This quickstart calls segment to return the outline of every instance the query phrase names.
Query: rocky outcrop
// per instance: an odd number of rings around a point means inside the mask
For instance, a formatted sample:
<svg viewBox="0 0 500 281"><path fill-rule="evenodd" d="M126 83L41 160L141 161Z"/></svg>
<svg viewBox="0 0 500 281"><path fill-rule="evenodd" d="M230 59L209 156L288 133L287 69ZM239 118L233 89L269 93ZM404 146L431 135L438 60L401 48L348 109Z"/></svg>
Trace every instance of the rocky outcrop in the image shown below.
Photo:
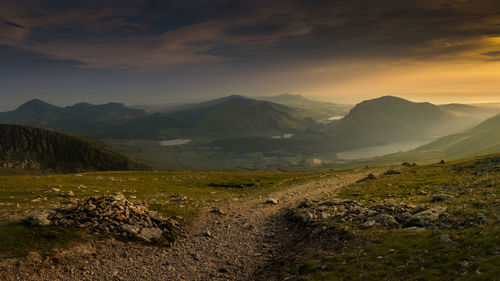
<svg viewBox="0 0 500 281"><path fill-rule="evenodd" d="M321 225L327 219L343 224L354 224L358 225L362 228L370 228L376 226L388 228L435 227L447 229L461 228L481 224L485 224L485 220L479 215L461 219L457 219L447 212L447 208L440 206L429 207L425 205L415 205L403 203L383 202L376 203L360 202L352 200L331 199L326 201L313 204L311 201L305 201L299 204L297 208L293 208L289 210L289 218L293 221L303 223L307 225Z"/></svg>

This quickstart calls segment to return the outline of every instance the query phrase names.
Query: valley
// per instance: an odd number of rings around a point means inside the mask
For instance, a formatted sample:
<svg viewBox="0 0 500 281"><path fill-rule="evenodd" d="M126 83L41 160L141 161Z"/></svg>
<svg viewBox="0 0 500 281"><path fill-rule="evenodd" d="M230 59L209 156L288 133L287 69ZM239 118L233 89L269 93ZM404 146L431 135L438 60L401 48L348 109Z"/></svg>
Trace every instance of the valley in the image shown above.
<svg viewBox="0 0 500 281"><path fill-rule="evenodd" d="M425 145L440 137L463 133L498 113L500 109L495 106L450 104L437 106L429 103L417 103L391 96L387 96L365 101L355 106L337 104L307 99L299 95L284 94L270 97L258 97L262 100L234 95L198 103L181 104L167 110L159 108L148 112L116 103L97 105L82 103L65 107L58 107L39 100L30 101L13 111L0 113L0 122L41 127L87 135L100 139L118 151L132 155L139 160L151 164L157 169L224 170L250 171L259 170L291 171L303 169L310 170L327 167L340 167L375 157L384 157L384 163L396 163L400 161L397 156L382 156L402 151L418 149L413 161L430 161L458 159L451 154L430 153ZM468 153L465 157L496 152L494 145L500 142L494 137L491 145L476 154ZM315 163L313 159L322 159L321 164ZM445 149L442 145L432 151ZM331 116L341 116L332 120Z"/></svg>

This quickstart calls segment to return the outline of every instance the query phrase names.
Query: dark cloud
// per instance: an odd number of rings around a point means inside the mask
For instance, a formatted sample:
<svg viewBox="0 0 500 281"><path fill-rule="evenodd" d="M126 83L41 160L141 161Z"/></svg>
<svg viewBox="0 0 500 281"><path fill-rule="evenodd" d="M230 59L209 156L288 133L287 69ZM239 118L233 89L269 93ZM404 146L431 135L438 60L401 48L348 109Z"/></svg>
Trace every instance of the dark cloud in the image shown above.
<svg viewBox="0 0 500 281"><path fill-rule="evenodd" d="M4 23L3 24L18 28L26 28L23 26L13 22L0 17L0 23Z"/></svg>
<svg viewBox="0 0 500 281"><path fill-rule="evenodd" d="M487 0L477 1L434 1L420 0L398 1L393 0L377 1L360 0L356 1L301 1L297 0L257 1L202 0L184 1L175 0L115 1L70 1L48 0L35 2L1 0L8 2L15 15L24 25L4 20L4 23L16 27L26 26L29 31L14 44L66 59L81 60L92 66L105 67L120 65L143 68L149 64L153 67L177 65L199 61L203 63L231 58L246 61L290 59L304 60L343 57L428 57L465 50L466 45L457 43L474 38L500 34L500 4L496 1ZM89 51L84 55L68 51L78 45ZM124 50L109 55L107 49L118 44ZM130 58L134 50L137 57L141 57L144 64ZM14 45L11 39L8 44Z"/></svg>
<svg viewBox="0 0 500 281"><path fill-rule="evenodd" d="M112 88L105 80L123 82L114 75L123 75L123 71L149 74L139 77L153 85L169 82L167 89L187 92L199 90L213 93L219 91L269 90L273 83L292 84L310 84L332 83L371 73L381 64L401 67L416 67L422 62L459 61L494 62L499 60L500 39L500 2L496 0L353 0L347 1L313 0L98 0L78 1L56 0L0 0L0 70L5 81L29 73L44 87L48 85L40 77L57 84L63 76L72 74L67 80L91 79L82 84L90 90L95 84L95 91ZM91 83L97 78L88 73L99 73L99 83ZM125 90L134 88L129 83ZM67 83L65 90L72 85Z"/></svg>
<svg viewBox="0 0 500 281"><path fill-rule="evenodd" d="M483 55L491 57L500 57L500 51L490 51L492 52L487 52L481 54Z"/></svg>

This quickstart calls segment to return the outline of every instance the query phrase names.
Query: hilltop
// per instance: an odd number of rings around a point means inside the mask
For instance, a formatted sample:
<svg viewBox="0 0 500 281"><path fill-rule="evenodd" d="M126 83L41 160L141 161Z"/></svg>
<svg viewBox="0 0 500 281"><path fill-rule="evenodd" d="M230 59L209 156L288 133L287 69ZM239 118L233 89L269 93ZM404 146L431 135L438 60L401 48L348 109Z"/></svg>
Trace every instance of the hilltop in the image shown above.
<svg viewBox="0 0 500 281"><path fill-rule="evenodd" d="M0 167L39 171L67 172L86 171L119 170L139 170L148 169L149 167L121 153L117 152L100 141L85 136L68 134L49 130L31 127L14 125L4 125L0 124Z"/></svg>

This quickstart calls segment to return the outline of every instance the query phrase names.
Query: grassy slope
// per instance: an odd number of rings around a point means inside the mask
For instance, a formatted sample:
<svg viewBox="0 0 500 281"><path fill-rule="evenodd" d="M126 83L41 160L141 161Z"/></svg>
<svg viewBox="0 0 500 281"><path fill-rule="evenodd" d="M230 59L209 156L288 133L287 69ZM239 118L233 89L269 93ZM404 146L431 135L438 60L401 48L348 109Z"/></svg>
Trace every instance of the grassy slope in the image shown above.
<svg viewBox="0 0 500 281"><path fill-rule="evenodd" d="M412 151L401 153L391 155L377 158L369 162L395 163L401 161L410 161L431 162L438 161L442 159L449 160L453 160L463 158L500 152L500 115L496 115L480 124L474 128L462 133L452 135L441 138L429 144L420 147Z"/></svg>
<svg viewBox="0 0 500 281"><path fill-rule="evenodd" d="M213 173L175 172L101 172L93 173L62 175L22 176L0 176L0 256L9 257L18 257L27 255L29 251L37 251L42 254L50 254L54 247L60 247L76 241L97 238L88 233L74 229L55 227L46 228L26 226L16 222L30 214L71 204L72 198L62 197L60 193L68 191L73 191L77 199L85 199L91 196L99 196L116 192L122 192L130 199L144 201L149 204L150 208L166 215L181 215L188 224L197 216L200 209L218 204L223 204L225 200L237 200L252 196L263 196L272 191L286 186L292 183L309 179L317 175L308 173ZM178 201L172 200L172 196L178 193L189 198L185 201ZM53 187L60 188L61 192L45 192ZM130 196L136 196L136 199L131 199Z"/></svg>
<svg viewBox="0 0 500 281"><path fill-rule="evenodd" d="M362 230L356 225L349 225L352 239L346 241L343 247L334 251L326 251L312 248L303 250L309 255L300 268L301 280L486 280L496 280L500 273L500 232L498 222L500 214L499 198L500 167L498 161L500 154L493 158L482 158L470 160L463 160L443 165L431 165L406 168L400 175L387 176L374 180L356 184L344 189L338 194L339 198L373 202L388 200L405 203L447 206L449 214L457 218L475 216L480 212L486 216L489 224L455 230L437 230L441 233L449 234L458 244L457 246L446 246L439 241L440 234L429 230L421 232L411 232L400 229L388 230L380 228ZM456 196L446 202L430 203L433 195L440 193L450 194ZM338 227L345 227L327 219L326 223ZM494 158L493 163L487 162Z"/></svg>

